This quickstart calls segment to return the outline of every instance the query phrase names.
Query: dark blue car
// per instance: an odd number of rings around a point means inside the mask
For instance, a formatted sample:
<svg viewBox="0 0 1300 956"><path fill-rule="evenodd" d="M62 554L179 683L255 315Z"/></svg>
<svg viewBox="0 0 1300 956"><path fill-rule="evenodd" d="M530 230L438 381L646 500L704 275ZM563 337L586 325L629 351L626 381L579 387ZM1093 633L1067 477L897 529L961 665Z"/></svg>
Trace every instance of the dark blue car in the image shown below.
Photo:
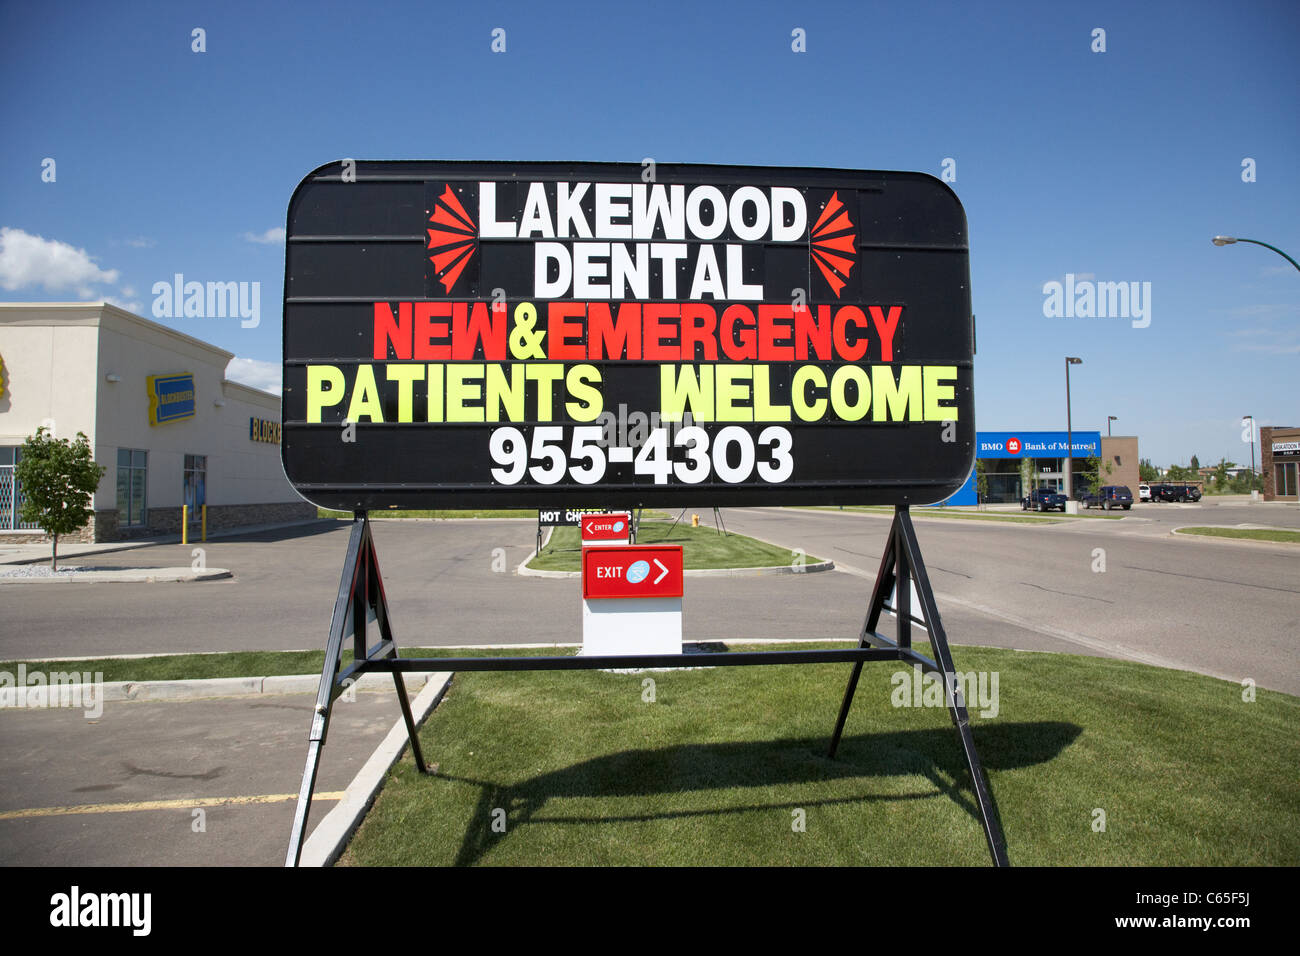
<svg viewBox="0 0 1300 956"><path fill-rule="evenodd" d="M1108 511L1120 506L1125 510L1129 510L1133 503L1133 496L1131 490L1126 486L1103 486L1094 491L1087 493L1079 498L1085 508L1096 506Z"/></svg>

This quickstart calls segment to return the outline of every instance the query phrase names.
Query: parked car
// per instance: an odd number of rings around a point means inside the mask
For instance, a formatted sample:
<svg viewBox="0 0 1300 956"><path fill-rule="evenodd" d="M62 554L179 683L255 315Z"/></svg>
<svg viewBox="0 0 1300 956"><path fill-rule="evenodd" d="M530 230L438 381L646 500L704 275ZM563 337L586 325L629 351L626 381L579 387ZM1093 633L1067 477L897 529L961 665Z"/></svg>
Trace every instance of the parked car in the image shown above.
<svg viewBox="0 0 1300 956"><path fill-rule="evenodd" d="M1144 483L1139 485L1138 494L1138 500L1148 502L1152 501L1152 496L1151 487L1147 484Z"/></svg>
<svg viewBox="0 0 1300 956"><path fill-rule="evenodd" d="M1108 511L1116 507L1121 507L1125 510L1129 510L1133 502L1133 497L1130 489L1126 486L1103 486L1093 491L1089 492L1079 498L1085 508L1096 506Z"/></svg>
<svg viewBox="0 0 1300 956"><path fill-rule="evenodd" d="M1178 483L1164 483L1152 487L1153 501L1174 502L1199 501L1201 497L1201 490L1193 485Z"/></svg>
<svg viewBox="0 0 1300 956"><path fill-rule="evenodd" d="M1028 495L1021 498L1021 504L1022 510L1035 510L1040 512L1057 509L1064 512L1066 508L1067 497L1063 494L1046 488L1038 488L1030 491Z"/></svg>

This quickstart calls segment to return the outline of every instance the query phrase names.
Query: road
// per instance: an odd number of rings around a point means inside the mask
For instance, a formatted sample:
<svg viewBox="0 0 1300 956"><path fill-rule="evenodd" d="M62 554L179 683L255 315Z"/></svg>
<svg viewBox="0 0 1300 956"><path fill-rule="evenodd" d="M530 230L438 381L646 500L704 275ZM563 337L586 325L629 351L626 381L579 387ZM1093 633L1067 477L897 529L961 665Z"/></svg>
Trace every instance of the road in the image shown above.
<svg viewBox="0 0 1300 956"><path fill-rule="evenodd" d="M1113 656L1188 669L1297 694L1300 686L1294 635L1300 632L1300 548L1169 536L1174 524L1287 523L1298 510L1271 506L1147 505L1122 520L1085 519L1047 526L917 517L918 534L951 642ZM207 565L233 569L230 580L189 584L7 585L1 593L0 659L107 654L314 648L323 645L348 533L346 521L205 544ZM580 626L578 582L518 577L513 568L530 552L536 527L529 521L390 521L375 521L374 532L399 646L573 642ZM727 528L836 560L840 573L688 580L684 629L689 640L856 636L888 527L887 515L788 509L726 509ZM189 565L191 547L159 545L93 557L95 566Z"/></svg>

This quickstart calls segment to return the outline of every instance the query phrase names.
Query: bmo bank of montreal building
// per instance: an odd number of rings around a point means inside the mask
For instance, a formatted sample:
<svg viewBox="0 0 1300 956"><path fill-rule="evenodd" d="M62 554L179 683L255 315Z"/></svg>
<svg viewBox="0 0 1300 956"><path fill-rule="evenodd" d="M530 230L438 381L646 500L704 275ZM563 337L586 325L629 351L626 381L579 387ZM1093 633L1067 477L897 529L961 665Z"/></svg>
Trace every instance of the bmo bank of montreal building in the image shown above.
<svg viewBox="0 0 1300 956"><path fill-rule="evenodd" d="M983 460L988 485L984 500L991 503L1014 503L1035 487L1064 492L1065 472L1069 462L1066 431L998 431L977 433L977 460ZM1073 447L1073 492L1076 498L1092 481L1085 477L1089 457L1098 457L1101 485L1128 485L1135 495L1138 484L1138 439L1131 436L1104 436L1098 431L1075 430L1070 437ZM977 505L976 474L973 469L964 486L943 503L951 505Z"/></svg>
<svg viewBox="0 0 1300 956"><path fill-rule="evenodd" d="M44 424L60 439L87 434L95 461L107 468L93 498L93 518L71 540L108 541L180 532L183 505L195 536L206 504L208 531L314 518L317 510L292 490L280 463L280 397L227 379L224 375L233 353L103 302L90 303L0 303L0 544L42 541L43 532L20 519L15 469L24 440Z"/></svg>

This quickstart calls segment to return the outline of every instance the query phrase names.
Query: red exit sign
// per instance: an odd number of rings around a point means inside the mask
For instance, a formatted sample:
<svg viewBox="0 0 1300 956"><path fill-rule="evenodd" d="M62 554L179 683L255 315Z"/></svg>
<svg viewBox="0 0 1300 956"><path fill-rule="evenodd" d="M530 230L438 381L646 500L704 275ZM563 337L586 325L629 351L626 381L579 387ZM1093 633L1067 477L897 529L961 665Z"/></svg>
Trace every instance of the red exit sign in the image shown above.
<svg viewBox="0 0 1300 956"><path fill-rule="evenodd" d="M651 546L633 545L620 547L594 547L583 549L583 599L683 597L683 549L679 546Z"/></svg>
<svg viewBox="0 0 1300 956"><path fill-rule="evenodd" d="M581 538L582 542L619 541L626 542L630 536L631 515L626 513L584 515L580 520Z"/></svg>

